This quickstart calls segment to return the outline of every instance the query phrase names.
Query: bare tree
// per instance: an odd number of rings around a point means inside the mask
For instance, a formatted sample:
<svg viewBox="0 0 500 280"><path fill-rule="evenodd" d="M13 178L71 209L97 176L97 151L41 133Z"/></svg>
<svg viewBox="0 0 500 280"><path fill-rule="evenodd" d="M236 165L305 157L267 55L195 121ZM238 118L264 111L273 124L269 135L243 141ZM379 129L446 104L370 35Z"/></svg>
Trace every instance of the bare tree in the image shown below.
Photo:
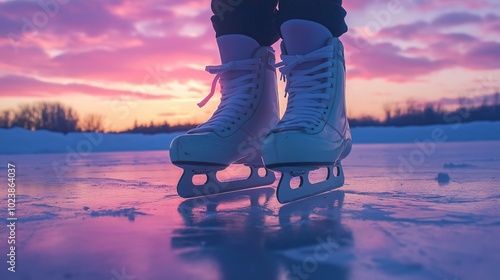
<svg viewBox="0 0 500 280"><path fill-rule="evenodd" d="M103 116L98 114L89 114L81 121L80 126L80 130L84 132L104 132Z"/></svg>
<svg viewBox="0 0 500 280"><path fill-rule="evenodd" d="M40 102L40 103L20 105L18 110L13 118L12 125L22 127L29 130L43 129L66 133L77 131L78 121L78 115L74 110L59 103Z"/></svg>
<svg viewBox="0 0 500 280"><path fill-rule="evenodd" d="M11 110L6 110L0 113L0 128L11 128L12 126L12 125L14 114Z"/></svg>
<svg viewBox="0 0 500 280"><path fill-rule="evenodd" d="M392 114L392 105L389 103L385 103L383 106L383 108L385 116L385 122L389 123L391 122Z"/></svg>
<svg viewBox="0 0 500 280"><path fill-rule="evenodd" d="M418 112L418 106L417 102L413 99L412 100L411 98L406 101L406 113L409 114L414 114Z"/></svg>

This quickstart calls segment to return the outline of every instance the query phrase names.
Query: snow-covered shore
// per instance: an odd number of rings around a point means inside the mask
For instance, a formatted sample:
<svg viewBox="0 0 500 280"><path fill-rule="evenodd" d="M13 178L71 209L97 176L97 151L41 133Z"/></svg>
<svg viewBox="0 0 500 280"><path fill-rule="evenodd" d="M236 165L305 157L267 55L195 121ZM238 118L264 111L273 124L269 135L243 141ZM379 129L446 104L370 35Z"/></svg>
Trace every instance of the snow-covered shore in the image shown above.
<svg viewBox="0 0 500 280"><path fill-rule="evenodd" d="M64 134L45 131L30 131L18 128L12 129L0 129L0 154L67 153L76 151L80 153L93 152L164 150L168 150L170 141L176 136L183 133L158 134L154 135L128 134L74 133ZM484 141L500 140L500 122L476 122L472 123L425 126L401 127L362 127L352 129L353 141L358 144L381 143L406 143L428 141L439 142Z"/></svg>

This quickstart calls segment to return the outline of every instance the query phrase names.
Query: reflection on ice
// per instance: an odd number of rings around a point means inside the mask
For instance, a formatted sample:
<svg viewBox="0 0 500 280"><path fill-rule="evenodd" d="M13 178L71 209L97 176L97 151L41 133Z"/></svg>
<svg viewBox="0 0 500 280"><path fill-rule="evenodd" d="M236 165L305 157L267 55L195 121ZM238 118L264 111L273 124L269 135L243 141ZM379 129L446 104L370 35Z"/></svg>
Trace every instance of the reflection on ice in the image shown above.
<svg viewBox="0 0 500 280"><path fill-rule="evenodd" d="M340 191L335 191L322 196L310 198L283 206L279 209L277 217L268 204L275 191L271 187L219 195L210 199L206 198L187 200L180 204L178 210L184 219L185 227L174 230L171 244L173 249L184 259L194 265L199 261L209 261L218 267L219 279L306 279L312 276L316 279L349 279L349 266L346 262L338 264L330 262L338 252L343 252L352 247L353 237L349 229L341 224L341 210L345 194ZM240 207L224 208L228 204Z"/></svg>

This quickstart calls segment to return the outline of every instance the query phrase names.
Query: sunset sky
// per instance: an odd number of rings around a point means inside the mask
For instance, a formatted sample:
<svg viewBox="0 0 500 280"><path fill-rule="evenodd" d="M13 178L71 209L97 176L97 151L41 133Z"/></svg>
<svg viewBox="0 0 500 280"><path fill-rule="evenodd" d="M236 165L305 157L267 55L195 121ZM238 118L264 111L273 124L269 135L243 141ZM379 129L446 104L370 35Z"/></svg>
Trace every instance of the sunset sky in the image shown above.
<svg viewBox="0 0 500 280"><path fill-rule="evenodd" d="M208 94L213 76L203 71L206 65L218 65L219 61L214 35L209 19L211 15L209 0L43 0L44 8L37 1L0 0L0 111L15 108L20 104L38 101L58 101L73 107L83 116L93 113L103 114L112 130L131 127L134 120L176 123L201 122L209 117L218 103L218 98L214 98L201 110L196 104ZM365 115L381 117L386 104L408 100L429 101L490 94L500 88L500 1L496 0L383 0L344 0L350 31L342 37L346 48L348 75L347 93L349 114L354 117ZM287 105L282 98L281 108ZM280 84L282 97L284 84Z"/></svg>

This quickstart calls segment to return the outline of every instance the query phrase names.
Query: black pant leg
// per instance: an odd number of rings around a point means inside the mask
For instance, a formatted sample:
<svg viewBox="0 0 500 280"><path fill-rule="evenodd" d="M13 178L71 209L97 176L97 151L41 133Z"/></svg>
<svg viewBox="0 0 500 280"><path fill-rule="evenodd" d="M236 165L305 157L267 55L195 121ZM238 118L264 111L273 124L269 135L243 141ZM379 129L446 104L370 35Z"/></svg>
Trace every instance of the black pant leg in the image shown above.
<svg viewBox="0 0 500 280"><path fill-rule="evenodd" d="M214 14L211 19L217 37L224 35L235 34L240 34L248 36L256 40L262 46L269 46L276 42L279 38L279 34L275 22L276 7L278 0L212 0L211 7Z"/></svg>
<svg viewBox="0 0 500 280"><path fill-rule="evenodd" d="M280 0L278 13L276 19L277 29L278 31L280 27L285 21L293 19L300 19L313 21L321 24L327 27L332 33L334 37L339 37L347 31L347 26L345 22L346 11L342 6L342 0Z"/></svg>

